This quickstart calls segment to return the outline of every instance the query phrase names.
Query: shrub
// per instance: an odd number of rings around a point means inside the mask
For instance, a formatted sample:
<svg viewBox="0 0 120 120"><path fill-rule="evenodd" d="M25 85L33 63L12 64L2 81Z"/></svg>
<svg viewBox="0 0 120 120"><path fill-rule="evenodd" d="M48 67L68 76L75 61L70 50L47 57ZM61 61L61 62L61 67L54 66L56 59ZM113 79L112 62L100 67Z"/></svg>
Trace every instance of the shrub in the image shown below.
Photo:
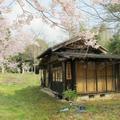
<svg viewBox="0 0 120 120"><path fill-rule="evenodd" d="M67 99L73 101L77 96L77 94L75 90L74 90L68 89L70 90L66 90L63 94L65 99Z"/></svg>

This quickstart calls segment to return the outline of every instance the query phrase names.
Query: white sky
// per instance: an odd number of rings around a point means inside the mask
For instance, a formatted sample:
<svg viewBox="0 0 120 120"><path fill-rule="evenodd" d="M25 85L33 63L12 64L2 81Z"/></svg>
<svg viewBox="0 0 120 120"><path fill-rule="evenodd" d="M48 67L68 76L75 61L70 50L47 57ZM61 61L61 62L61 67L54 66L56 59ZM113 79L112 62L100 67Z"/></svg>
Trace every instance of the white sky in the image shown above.
<svg viewBox="0 0 120 120"><path fill-rule="evenodd" d="M51 45L58 43L64 40L68 39L68 37L66 33L58 27L51 27L47 24L43 22L40 18L38 18L40 19L37 18L33 19L29 25L25 25L24 28L26 31L26 32L31 30L32 32L36 33L37 36L39 33L39 36L37 37L41 38L47 42ZM12 6L12 12L8 13L7 12L4 16L8 19L7 20L12 23L16 18L18 16L22 13L22 11L19 5L15 3ZM5 5L9 3L12 0L8 0ZM27 7L26 9L28 9Z"/></svg>
<svg viewBox="0 0 120 120"><path fill-rule="evenodd" d="M67 33L59 28L60 27L54 27L52 28L47 24L43 22L42 21L39 17L39 19L36 18L32 21L30 22L32 23L26 26L24 26L24 29L26 29L26 32L32 29L32 31L33 31L37 34L39 34L39 37L42 38L42 39L47 41L50 45L53 44L60 42L64 40L68 39ZM15 18L16 20L16 16L20 15L22 12L22 11L19 5L15 3L12 6L12 12L8 14L6 14L7 19L8 19L12 22ZM48 6L46 5L51 1L49 0L41 0L41 1L44 6ZM91 23L89 24L90 26L94 24L96 24L92 22L94 21L90 22L90 19L86 19L85 21L87 22L87 21ZM6 0L5 5L11 3L9 2L13 0ZM29 8L33 13L34 11L28 6L26 7L27 11ZM82 6L84 5L80 6L81 8L85 6ZM84 9L89 9L85 7Z"/></svg>

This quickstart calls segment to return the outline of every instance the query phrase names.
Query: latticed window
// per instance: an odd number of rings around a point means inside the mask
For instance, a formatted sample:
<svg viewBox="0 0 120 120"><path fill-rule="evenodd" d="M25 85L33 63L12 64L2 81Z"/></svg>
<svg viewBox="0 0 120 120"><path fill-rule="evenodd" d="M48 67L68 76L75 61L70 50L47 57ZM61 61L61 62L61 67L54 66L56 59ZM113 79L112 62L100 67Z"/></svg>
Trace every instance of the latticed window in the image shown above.
<svg viewBox="0 0 120 120"><path fill-rule="evenodd" d="M55 67L54 69L53 67L52 73L53 77L53 81L62 81L62 67Z"/></svg>
<svg viewBox="0 0 120 120"><path fill-rule="evenodd" d="M71 70L71 65L72 64L68 63L66 65L66 78L67 80L71 80L72 79Z"/></svg>

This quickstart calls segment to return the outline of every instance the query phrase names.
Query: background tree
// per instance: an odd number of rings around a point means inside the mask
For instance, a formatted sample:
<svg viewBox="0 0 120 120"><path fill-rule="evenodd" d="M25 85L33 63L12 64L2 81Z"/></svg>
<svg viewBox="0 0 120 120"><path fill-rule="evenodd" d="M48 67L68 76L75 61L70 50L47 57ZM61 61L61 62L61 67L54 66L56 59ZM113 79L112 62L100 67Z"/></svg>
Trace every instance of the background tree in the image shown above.
<svg viewBox="0 0 120 120"><path fill-rule="evenodd" d="M38 39L33 42L30 45L26 46L25 50L23 52L19 53L16 55L9 57L9 63L16 63L16 67L14 67L10 64L7 68L8 68L7 71L10 70L8 71L17 72L24 73L25 71L27 72L31 72L29 71L34 72L35 72L36 68L36 64L37 66L38 64L37 56L41 54L44 50L46 50L48 46L46 42L45 41L38 38Z"/></svg>
<svg viewBox="0 0 120 120"><path fill-rule="evenodd" d="M32 1L26 0L11 0L11 2L7 7L5 3L7 1L3 0L1 2L2 5L4 3L3 7L1 4L0 9L1 13L4 13L5 9L7 10L7 8L9 9L11 5L15 4L19 5L22 11L22 12L17 18L16 16L16 20L14 23L15 28L19 26L21 26L27 24L29 25L31 21L35 18L39 18L52 27L53 26L57 26L67 31L68 31L70 37L72 37L77 34L78 34L81 28L81 23L87 19L88 18L88 14L92 16L91 19L94 15L95 18L97 14L97 16L96 20L99 19L98 21L98 23L100 19L105 22L109 23L113 23L115 24L108 26L111 27L115 27L116 25L119 26L119 11L120 13L119 8L120 3L119 0L106 0L108 1L102 0L87 0L89 1L81 0L51 0L45 4L48 4L46 5L41 3L45 1L35 0L30 0ZM101 25L101 26L98 33L98 38L102 40L104 39L105 35L106 34L104 34L106 30L105 26ZM23 48L22 45L25 45L21 43L21 48ZM19 45L18 44L19 43L13 42L17 44L15 46ZM22 36L22 34L21 32L21 37L19 37L19 40ZM85 9L81 9L83 8L83 4ZM104 28L104 31L100 30ZM87 34L88 33L82 32L85 34ZM24 39L28 40L27 38Z"/></svg>
<svg viewBox="0 0 120 120"><path fill-rule="evenodd" d="M98 10L94 8L94 9L98 15L100 19L102 19L104 22L109 23L114 25L110 26L112 25L109 26L115 28L114 30L117 30L115 29L119 30L120 26L120 1L118 0L105 0L107 1L103 0L95 0L93 1L98 4L102 7L101 11L102 9L102 12L98 12Z"/></svg>
<svg viewBox="0 0 120 120"><path fill-rule="evenodd" d="M119 54L120 56L120 34L115 34L111 40L111 41L108 47L110 52L111 53L115 54Z"/></svg>
<svg viewBox="0 0 120 120"><path fill-rule="evenodd" d="M1 14L0 19L0 68L2 72L2 74L3 72L4 74L5 66L9 64L8 58L11 56L13 56L19 53L22 53L24 51L25 47L29 45L30 44L31 44L32 39L31 35L33 34L26 33L21 31L18 32L17 30L15 33L15 35L12 34L11 25L7 23L9 23Z"/></svg>
<svg viewBox="0 0 120 120"><path fill-rule="evenodd" d="M94 28L90 31L94 31L94 33L96 33L95 37L98 43L106 48L107 48L108 45L110 41L110 38L112 38L112 34L110 30L108 28L107 30L107 25L103 23L101 24L99 24L101 25L96 27L98 28Z"/></svg>
<svg viewBox="0 0 120 120"><path fill-rule="evenodd" d="M26 54L28 56L28 60L29 60L34 64L32 66L34 71L35 71L35 67L38 63L37 56L38 56L44 51L48 48L48 44L43 40L39 38L37 39L30 45L26 47L24 54Z"/></svg>

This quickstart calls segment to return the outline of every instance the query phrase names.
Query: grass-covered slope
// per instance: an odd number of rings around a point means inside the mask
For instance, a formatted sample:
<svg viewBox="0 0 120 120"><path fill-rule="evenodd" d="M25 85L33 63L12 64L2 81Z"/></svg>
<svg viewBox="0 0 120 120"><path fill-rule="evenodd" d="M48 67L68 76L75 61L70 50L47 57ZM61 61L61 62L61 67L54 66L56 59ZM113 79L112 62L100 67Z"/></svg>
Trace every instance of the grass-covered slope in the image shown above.
<svg viewBox="0 0 120 120"><path fill-rule="evenodd" d="M56 114L56 110L58 110L62 104L63 103L58 102L55 98L50 97L42 92L40 91L40 87L39 76L37 76L33 74L3 74L5 75L0 74L0 120L47 120L48 118L52 118L52 114L53 116L55 112Z"/></svg>
<svg viewBox="0 0 120 120"><path fill-rule="evenodd" d="M60 101L47 95L40 90L40 84L39 77L38 75L30 74L0 74L0 120L119 120L120 116L120 100L113 101L113 100L94 102L86 102L85 105L87 109L85 113L77 113L74 109L68 112L64 113L58 113L57 111L61 108L68 105L67 103L60 102Z"/></svg>

